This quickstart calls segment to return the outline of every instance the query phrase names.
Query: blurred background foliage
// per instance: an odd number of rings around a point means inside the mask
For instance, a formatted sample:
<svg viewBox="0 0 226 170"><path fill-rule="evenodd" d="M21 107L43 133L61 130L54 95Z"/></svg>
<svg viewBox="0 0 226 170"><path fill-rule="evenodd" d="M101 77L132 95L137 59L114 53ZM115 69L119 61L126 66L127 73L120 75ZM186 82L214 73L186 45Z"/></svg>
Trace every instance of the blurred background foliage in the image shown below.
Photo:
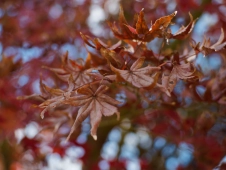
<svg viewBox="0 0 226 170"><path fill-rule="evenodd" d="M74 119L75 108L71 108L67 111L71 112L71 118L67 117L64 110L48 114L44 120L40 120L40 110L32 106L35 103L28 100L23 101L17 100L17 96L29 95L35 93L40 95L39 83L41 74L46 84L52 87L62 87L66 86L51 72L41 66L59 67L62 55L68 50L70 59L87 58L87 48L80 36L80 32L88 35L98 37L105 42L112 41L116 43L117 39L113 35L108 26L107 21L117 21L120 3L124 10L127 21L132 25L134 14L144 8L146 21L150 24L159 18L178 10L172 26L172 31L176 30L182 25L186 25L189 21L189 11L195 18L199 18L191 35L186 41L170 40L170 44L163 49L162 53L166 54L173 50L181 52L187 47L191 39L197 42L202 41L203 36L211 37L211 41L216 42L222 27L226 32L226 4L224 0L192 0L188 1L176 0L49 0L45 1L33 0L0 0L0 7L0 170L31 170L82 169L86 170L95 169L107 170L122 169L135 170L144 169L212 169L218 166L218 170L224 167L223 160L225 153L226 132L225 103L221 104L207 100L193 101L188 91L189 87L181 82L177 84L173 95L179 103L184 103L183 107L178 104L170 106L160 106L154 103L145 110L145 102L140 102L135 96L113 91L117 99L125 103L120 109L121 119L117 121L111 117L104 118L98 130L98 140L94 141L89 134L90 126L87 120L81 125L81 129L76 131L69 142L65 144L65 139L69 131ZM204 75L217 73L226 53L212 54L205 58L201 55L197 56L195 62L197 66L201 66ZM159 51L163 40L156 39L147 45L155 52ZM205 90L201 85L194 88L201 97Z"/></svg>

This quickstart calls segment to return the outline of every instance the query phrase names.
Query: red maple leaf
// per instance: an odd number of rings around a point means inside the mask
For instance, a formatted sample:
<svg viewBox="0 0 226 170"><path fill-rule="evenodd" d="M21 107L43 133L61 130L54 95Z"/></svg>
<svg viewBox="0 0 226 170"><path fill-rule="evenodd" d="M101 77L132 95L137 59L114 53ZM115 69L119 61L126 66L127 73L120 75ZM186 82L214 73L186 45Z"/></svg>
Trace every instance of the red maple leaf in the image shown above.
<svg viewBox="0 0 226 170"><path fill-rule="evenodd" d="M101 120L103 114L105 116L110 116L114 114L115 113L119 116L118 108L114 106L120 104L120 102L112 98L105 94L103 93L107 91L108 87L103 85L99 86L95 91L94 88L89 85L86 85L76 91L80 94L76 96L70 98L65 101L66 104L70 104L76 106L81 106L78 111L78 114L76 119L67 138L67 140L69 139L71 135L78 126L90 115L91 130L91 134L95 140L97 139L96 132Z"/></svg>
<svg viewBox="0 0 226 170"><path fill-rule="evenodd" d="M111 67L112 71L116 73L118 79L121 79L132 84L134 86L139 88L144 87L148 87L152 86L155 82L154 77L152 77L149 75L155 71L161 70L160 69L160 67L152 67L148 65L148 66L141 68L145 60L145 57L141 57L135 61L130 68L131 69L126 70L122 70L118 69L111 65Z"/></svg>

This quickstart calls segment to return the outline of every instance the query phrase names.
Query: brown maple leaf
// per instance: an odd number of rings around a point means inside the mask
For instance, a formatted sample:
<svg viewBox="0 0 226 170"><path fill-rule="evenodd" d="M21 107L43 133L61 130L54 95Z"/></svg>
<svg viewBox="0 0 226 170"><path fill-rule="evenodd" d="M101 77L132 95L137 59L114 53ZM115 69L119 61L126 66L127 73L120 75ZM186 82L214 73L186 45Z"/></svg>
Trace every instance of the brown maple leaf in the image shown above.
<svg viewBox="0 0 226 170"><path fill-rule="evenodd" d="M211 45L210 39L208 39L205 36L203 41L200 45L200 41L199 43L196 43L194 40L191 45L192 47L196 52L197 53L202 52L204 55L205 56L211 53L219 51L226 47L226 42L223 42L224 38L224 31L225 30L221 29L221 34L218 40L215 44Z"/></svg>
<svg viewBox="0 0 226 170"><path fill-rule="evenodd" d="M115 24L109 23L109 25L115 36L119 38L119 39L128 40L136 40L146 42L148 42L152 40L157 37L162 38L166 36L167 35L166 28L170 25L171 21L175 15L176 15L177 11L167 16L162 17L156 20L154 24L152 25L150 29L149 30L146 22L144 18L144 14L143 9L141 10L139 14L134 16L135 25L134 23L135 28L129 25L128 24L123 13L123 10L121 6L119 16L119 26L121 30L122 31L119 30Z"/></svg>
<svg viewBox="0 0 226 170"><path fill-rule="evenodd" d="M143 13L144 9L142 9L139 14L138 17L136 24L136 30L138 34L144 34L148 33L149 30L145 20L144 17L144 11Z"/></svg>
<svg viewBox="0 0 226 170"><path fill-rule="evenodd" d="M76 119L67 138L68 141L71 135L78 126L90 115L91 130L91 134L96 141L97 139L96 132L101 120L103 114L105 116L110 116L114 114L115 112L119 117L119 113L117 108L118 107L114 106L120 104L120 102L112 98L105 94L104 94L108 89L108 87L103 85L99 86L96 91L95 89L88 85L86 85L83 87L78 89L77 91L79 95L70 98L64 103L76 106L81 106L78 111L78 114Z"/></svg>
<svg viewBox="0 0 226 170"><path fill-rule="evenodd" d="M91 78L86 74L86 64L83 59L80 58L75 61L68 59L68 52L66 52L66 53L63 57L63 63L62 68L52 68L43 66L53 72L62 80L66 82L67 82L70 76L71 75L72 75L75 82L75 87L79 87L80 86L88 83L91 82Z"/></svg>
<svg viewBox="0 0 226 170"><path fill-rule="evenodd" d="M167 16L162 17L156 20L155 22L151 27L145 37L146 39L146 41L150 41L157 37L160 38L165 38L165 37L167 34L166 29L171 23L172 19L176 16L177 12L178 11L176 11L171 14Z"/></svg>
<svg viewBox="0 0 226 170"><path fill-rule="evenodd" d="M125 18L122 6L120 6L119 17L119 26L121 31L119 31L116 25L109 22L109 25L113 32L115 36L121 39L136 39L137 36L131 32L127 26L128 24Z"/></svg>
<svg viewBox="0 0 226 170"><path fill-rule="evenodd" d="M168 90L172 88L169 88L168 82L169 80L169 76L166 76L163 72L162 77L162 84L156 83L156 88L168 95L170 98L171 96L170 92L172 92Z"/></svg>
<svg viewBox="0 0 226 170"><path fill-rule="evenodd" d="M51 88L43 84L40 86L42 86L41 91L42 91L42 95L40 96L44 95L45 97L48 93L48 99L47 99L42 103L38 106L41 108L44 108L40 115L41 115L42 120L44 117L44 113L48 110L56 107L62 104L64 104L64 101L71 96L72 93L75 86L74 81L72 75L71 75L68 80L68 85L69 83L68 89L66 91L60 90L62 89L57 89Z"/></svg>
<svg viewBox="0 0 226 170"><path fill-rule="evenodd" d="M194 74L196 70L190 63L186 63L184 64L174 64L174 66L172 70L169 75L165 75L163 72L162 83L162 85L170 92L172 92L174 88L175 87L178 80L180 79L184 80L196 78L196 76Z"/></svg>
<svg viewBox="0 0 226 170"><path fill-rule="evenodd" d="M194 27L194 25L197 19L195 20L193 20L193 16L189 13L190 19L190 23L186 26L187 27L183 26L174 34L171 34L171 30L169 33L168 31L167 38L170 39L170 38L177 39L183 39L185 38L190 34Z"/></svg>
<svg viewBox="0 0 226 170"><path fill-rule="evenodd" d="M124 62L120 56L117 54L125 47L121 47L121 41L118 41L116 44L112 45L108 45L104 43L104 42L97 38L95 38L93 39L86 35L83 35L80 31L81 36L86 44L94 48L99 51L102 56L107 60L107 62L112 64L121 66Z"/></svg>
<svg viewBox="0 0 226 170"><path fill-rule="evenodd" d="M117 76L117 78L130 83L134 86L139 88L146 87L151 87L155 82L154 78L149 75L152 73L154 72L152 71L156 71L160 70L160 67L155 67L147 66L143 68L141 68L145 60L145 57L140 57L133 63L129 70L122 70L118 69L111 65L110 65L113 72L115 72Z"/></svg>
<svg viewBox="0 0 226 170"><path fill-rule="evenodd" d="M42 78L42 74L40 77L39 85L41 94L35 94L24 96L18 96L17 99L19 100L23 100L30 99L39 101L43 102L48 99L53 98L53 97L61 95L64 92L60 89L57 89L51 88L44 84Z"/></svg>

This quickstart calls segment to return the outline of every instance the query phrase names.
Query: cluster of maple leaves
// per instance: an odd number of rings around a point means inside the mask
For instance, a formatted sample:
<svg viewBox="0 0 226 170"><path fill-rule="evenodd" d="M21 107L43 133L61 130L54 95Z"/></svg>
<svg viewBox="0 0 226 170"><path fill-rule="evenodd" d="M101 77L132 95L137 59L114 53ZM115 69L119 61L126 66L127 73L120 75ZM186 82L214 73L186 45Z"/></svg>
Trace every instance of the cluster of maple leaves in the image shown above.
<svg viewBox="0 0 226 170"><path fill-rule="evenodd" d="M183 80L189 82L197 82L201 77L201 73L196 69L192 60L188 60L189 54L193 52L195 56L200 52L206 55L221 50L226 46L226 42L223 42L224 38L224 33L223 28L220 38L215 44L211 45L209 39L205 39L202 43L197 43L193 41L191 44L191 51L186 54L182 57L178 52L174 52L167 57L161 54L156 54L146 46L149 42L156 38L164 38L164 45L169 43L169 39L175 39L182 40L188 37L194 27L196 21L189 12L190 20L187 26L182 26L174 35L169 28L173 19L176 15L177 11L167 16L164 16L156 20L149 28L147 23L144 18L144 10L134 16L134 22L133 26L129 25L126 20L121 7L119 15L119 24L113 23L108 23L116 38L121 39L116 44L106 43L97 38L92 38L87 35L80 33L84 43L95 50L95 53L89 51L85 61L80 58L74 61L68 58L68 52L62 58L62 64L61 68L43 67L53 72L63 81L68 82L68 89L57 89L51 88L44 84L41 77L40 82L41 95L34 95L23 98L38 97L42 102L38 107L42 108L41 117L44 118L44 112L56 110L60 106L74 106L78 108L78 113L67 139L69 139L71 135L88 116L90 116L91 130L91 134L96 141L97 137L97 129L101 121L102 116L110 116L116 113L119 118L118 106L122 103L107 94L109 87L115 84L138 90L142 93L156 91L160 91L161 95L171 96L171 94L179 80ZM223 96L218 97L218 99L222 98Z"/></svg>

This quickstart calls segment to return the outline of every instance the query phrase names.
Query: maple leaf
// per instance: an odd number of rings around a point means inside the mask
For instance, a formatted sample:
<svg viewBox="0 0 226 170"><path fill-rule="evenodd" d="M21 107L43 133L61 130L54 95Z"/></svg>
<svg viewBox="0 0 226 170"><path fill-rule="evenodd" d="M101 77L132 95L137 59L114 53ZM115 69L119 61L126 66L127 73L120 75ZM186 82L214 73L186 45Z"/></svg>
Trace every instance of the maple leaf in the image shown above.
<svg viewBox="0 0 226 170"><path fill-rule="evenodd" d="M177 39L183 39L185 38L190 34L194 27L194 25L197 19L195 20L193 20L193 16L189 13L190 19L190 23L186 26L187 27L183 26L174 34L171 34L171 30L167 35L167 38L170 39L170 38Z"/></svg>
<svg viewBox="0 0 226 170"><path fill-rule="evenodd" d="M105 94L104 94L108 89L108 87L104 85L99 86L96 91L90 86L89 85L85 85L84 87L78 89L77 91L80 95L69 98L65 103L70 104L76 106L81 106L78 111L78 114L69 134L67 138L68 141L71 135L78 126L90 115L91 130L91 134L96 141L97 139L96 132L101 120L103 114L105 116L110 116L114 114L115 112L119 117L119 113L117 108L118 107L114 106L120 104L120 102L112 98Z"/></svg>
<svg viewBox="0 0 226 170"><path fill-rule="evenodd" d="M133 63L129 70L122 70L118 69L111 65L110 64L112 71L116 73L117 77L118 78L130 83L136 87L140 88L143 87L148 87L152 86L154 82L155 82L153 77L150 76L150 75L153 71L157 71L160 70L160 67L155 67L147 66L143 68L141 68L145 60L145 57L140 57Z"/></svg>
<svg viewBox="0 0 226 170"><path fill-rule="evenodd" d="M43 102L48 99L53 98L53 97L61 95L64 92L60 89L57 89L51 88L44 84L42 78L42 74L40 77L39 85L41 93L42 94L35 94L24 96L18 96L17 99L19 100L23 100L30 99L39 101Z"/></svg>
<svg viewBox="0 0 226 170"><path fill-rule="evenodd" d="M178 11L176 11L171 14L167 16L162 17L156 20L154 24L153 24L149 30L149 31L146 36L146 41L150 41L156 37L157 37L161 38L165 36L166 32L165 34L166 29L171 23L172 19L176 16L177 12Z"/></svg>
<svg viewBox="0 0 226 170"><path fill-rule="evenodd" d="M69 83L68 89L65 91L64 91L60 89L56 89L50 88L47 86L43 84L42 87L43 88L42 92L43 92L45 96L47 92L51 95L47 96L50 97L38 106L41 108L44 108L40 115L41 115L42 120L44 118L44 114L47 110L51 108L55 108L57 106L61 104L64 104L64 101L71 96L71 94L75 86L74 81L72 75L71 75L68 80L68 85Z"/></svg>
<svg viewBox="0 0 226 170"><path fill-rule="evenodd" d="M165 75L163 72L162 82L163 80L162 85L170 92L172 92L174 88L175 87L178 80L180 79L184 80L196 78L196 76L194 74L196 70L195 69L190 63L186 63L184 64L174 64L174 66L172 70L169 75Z"/></svg>
<svg viewBox="0 0 226 170"><path fill-rule="evenodd" d="M101 41L100 39L96 38L93 39L86 35L83 35L80 31L81 36L86 44L94 48L96 48L107 61L110 65L110 63L115 64L121 66L124 62L120 56L118 56L116 52L120 52L123 47L120 47L121 43L121 41L119 41L115 44L111 46L112 45L108 45Z"/></svg>
<svg viewBox="0 0 226 170"><path fill-rule="evenodd" d="M109 22L110 23L108 23L111 29L115 36L121 39L136 39L137 37L137 35L133 34L128 27L128 24L125 18L122 6L120 6L119 17L119 26L121 30L120 32L119 30L115 24L115 23L113 24Z"/></svg>
<svg viewBox="0 0 226 170"><path fill-rule="evenodd" d="M136 30L138 34L145 34L149 31L148 27L144 18L144 11L143 13L144 9L142 9L139 14L138 17L136 24Z"/></svg>
<svg viewBox="0 0 226 170"><path fill-rule="evenodd" d="M84 60L80 58L75 61L68 59L68 52L66 52L66 53L63 57L63 67L61 68L52 68L44 66L44 68L45 68L53 72L62 80L66 82L67 82L70 76L71 75L72 75L75 82L75 86L78 87L85 84L89 83L91 81L90 77L86 74L86 66Z"/></svg>
<svg viewBox="0 0 226 170"><path fill-rule="evenodd" d="M156 20L154 24L152 25L150 29L149 30L146 22L144 18L144 14L143 9L140 11L139 15L135 15L134 19L135 23L135 25L134 23L135 28L129 25L128 24L123 13L123 10L121 6L119 16L119 25L121 29L121 33L115 24L109 23L109 25L115 36L119 38L119 39L128 40L136 40L146 42L148 42L152 40L157 37L161 38L166 36L167 35L166 30L166 28L170 25L171 21L175 15L176 15L177 11L167 16L162 17Z"/></svg>
<svg viewBox="0 0 226 170"><path fill-rule="evenodd" d="M171 97L171 96L170 92L172 91L168 91L172 89L171 88L169 84L168 85L169 77L170 76L166 76L163 72L162 77L162 84L156 83L156 88L160 90L166 94L170 97Z"/></svg>
<svg viewBox="0 0 226 170"><path fill-rule="evenodd" d="M199 43L196 43L194 40L191 45L192 47L196 52L197 53L202 52L204 55L205 56L211 53L219 51L226 47L226 42L223 42L224 38L224 31L221 27L221 34L218 40L215 44L211 45L210 39L208 39L205 36L203 41L200 45L200 41Z"/></svg>

